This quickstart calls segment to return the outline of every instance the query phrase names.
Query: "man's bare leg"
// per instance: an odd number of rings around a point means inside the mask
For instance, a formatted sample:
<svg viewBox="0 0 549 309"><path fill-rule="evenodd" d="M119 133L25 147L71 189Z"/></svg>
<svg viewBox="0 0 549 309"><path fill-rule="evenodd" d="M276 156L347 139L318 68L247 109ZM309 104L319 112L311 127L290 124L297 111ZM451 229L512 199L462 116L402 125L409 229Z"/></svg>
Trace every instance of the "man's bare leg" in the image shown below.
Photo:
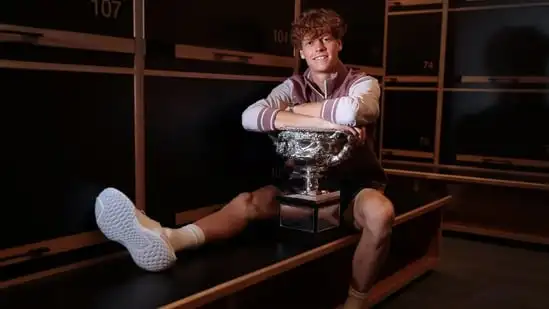
<svg viewBox="0 0 549 309"><path fill-rule="evenodd" d="M277 215L279 207L275 197L278 195L278 189L273 186L266 186L249 193L242 193L237 196L221 209L218 211L193 223L200 228L203 232L207 241L213 241L231 238L242 232L249 222L254 220L271 218Z"/></svg>
<svg viewBox="0 0 549 309"><path fill-rule="evenodd" d="M353 258L352 273L352 281L349 290L349 295L343 307L345 309L361 309L365 308L367 294L374 284L379 271L386 258L390 244L390 236L395 215L392 203L379 191L372 189L363 189L356 197L354 201L353 212L355 226L363 231Z"/></svg>
<svg viewBox="0 0 549 309"><path fill-rule="evenodd" d="M177 260L175 252L193 247L199 246L204 243L233 237L242 231L251 220L269 218L278 214L278 205L275 198L278 192L274 186L267 186L250 193L242 193L237 196L220 210L195 222L176 229L162 227L157 221L153 220L137 209L128 197L121 192L113 188L107 188L98 195L95 207L96 221L100 229L107 238L117 242L126 247L135 263L140 267L149 271L161 271L170 267Z"/></svg>

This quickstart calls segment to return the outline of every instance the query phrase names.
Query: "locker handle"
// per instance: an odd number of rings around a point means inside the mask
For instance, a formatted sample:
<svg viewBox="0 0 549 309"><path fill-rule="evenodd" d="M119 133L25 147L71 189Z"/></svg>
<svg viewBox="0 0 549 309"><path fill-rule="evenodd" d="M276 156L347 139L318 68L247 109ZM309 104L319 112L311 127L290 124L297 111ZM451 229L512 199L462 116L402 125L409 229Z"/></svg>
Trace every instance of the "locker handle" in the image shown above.
<svg viewBox="0 0 549 309"><path fill-rule="evenodd" d="M230 61L230 60L226 58L236 59L239 62L245 63L249 63L252 58L251 56L240 55L236 54L224 53L214 53L214 58L215 60L224 61Z"/></svg>
<svg viewBox="0 0 549 309"><path fill-rule="evenodd" d="M491 77L488 79L490 83L517 83L520 81L516 78L507 78L495 77Z"/></svg>
<svg viewBox="0 0 549 309"><path fill-rule="evenodd" d="M6 30L0 30L0 42L15 42L32 43L36 43L36 41L45 36L41 33L37 33L20 31Z"/></svg>
<svg viewBox="0 0 549 309"><path fill-rule="evenodd" d="M513 165L513 164L510 160L506 160L490 159L482 159L483 164L484 163L491 164L498 164L509 165Z"/></svg>

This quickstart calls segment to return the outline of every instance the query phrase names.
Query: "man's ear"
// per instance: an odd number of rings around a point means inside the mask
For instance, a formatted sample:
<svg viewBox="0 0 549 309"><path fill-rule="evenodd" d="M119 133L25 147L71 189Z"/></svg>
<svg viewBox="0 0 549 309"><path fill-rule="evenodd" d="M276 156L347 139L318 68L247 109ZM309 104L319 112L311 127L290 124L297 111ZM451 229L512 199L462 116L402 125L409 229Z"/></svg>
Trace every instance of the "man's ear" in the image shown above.
<svg viewBox="0 0 549 309"><path fill-rule="evenodd" d="M343 44L341 40L336 41L338 42L338 51L341 51L343 47Z"/></svg>
<svg viewBox="0 0 549 309"><path fill-rule="evenodd" d="M300 50L299 53L300 53L300 57L301 59L305 59L305 57L302 50Z"/></svg>

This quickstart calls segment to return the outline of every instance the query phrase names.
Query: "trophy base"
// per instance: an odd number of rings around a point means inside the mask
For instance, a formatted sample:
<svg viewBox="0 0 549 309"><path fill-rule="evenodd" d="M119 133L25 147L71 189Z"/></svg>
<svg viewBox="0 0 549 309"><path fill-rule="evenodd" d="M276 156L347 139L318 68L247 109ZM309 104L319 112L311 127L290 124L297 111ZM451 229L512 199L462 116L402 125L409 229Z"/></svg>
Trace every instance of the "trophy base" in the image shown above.
<svg viewBox="0 0 549 309"><path fill-rule="evenodd" d="M316 195L294 194L289 194L279 197L280 205L280 227L312 233L317 233L335 228L340 226L340 191L335 191Z"/></svg>

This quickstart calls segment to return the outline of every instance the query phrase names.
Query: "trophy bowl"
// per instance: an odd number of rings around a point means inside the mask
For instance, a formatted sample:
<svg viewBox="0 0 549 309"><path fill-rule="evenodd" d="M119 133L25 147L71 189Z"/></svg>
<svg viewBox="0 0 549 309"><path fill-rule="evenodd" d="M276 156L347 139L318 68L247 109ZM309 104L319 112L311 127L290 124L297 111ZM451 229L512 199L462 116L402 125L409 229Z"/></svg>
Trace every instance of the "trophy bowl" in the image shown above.
<svg viewBox="0 0 549 309"><path fill-rule="evenodd" d="M302 189L298 190L299 194L311 196L325 194L326 192L319 189L319 180L322 176L322 173L331 167L339 164L348 158L357 139L352 134L341 131L310 129L297 129L287 129L279 132L273 139L276 149L276 153L285 159L294 170L293 177L300 177L305 181Z"/></svg>

